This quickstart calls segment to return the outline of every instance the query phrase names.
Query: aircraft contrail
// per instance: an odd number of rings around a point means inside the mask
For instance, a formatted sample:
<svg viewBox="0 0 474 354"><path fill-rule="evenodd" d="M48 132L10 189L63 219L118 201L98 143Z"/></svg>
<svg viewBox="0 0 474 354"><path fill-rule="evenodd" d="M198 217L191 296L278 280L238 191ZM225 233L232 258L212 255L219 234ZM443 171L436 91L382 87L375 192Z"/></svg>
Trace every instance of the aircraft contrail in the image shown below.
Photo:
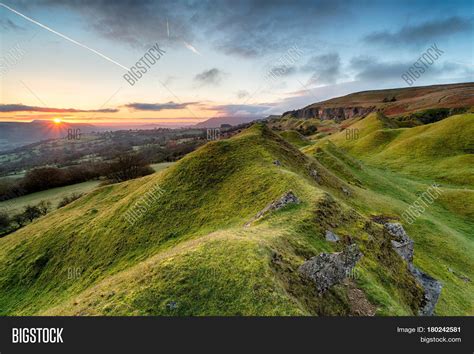
<svg viewBox="0 0 474 354"><path fill-rule="evenodd" d="M128 71L130 69L125 66L119 63L107 56L83 44L78 42L73 39L54 30L47 26L42 24L23 14L0 2L0 6L1 6L14 13L35 24L61 37L71 42L92 52L98 55L112 63Z"/></svg>
<svg viewBox="0 0 474 354"><path fill-rule="evenodd" d="M184 45L190 50L196 54L199 55L201 55L201 53L193 46L185 41L183 41Z"/></svg>

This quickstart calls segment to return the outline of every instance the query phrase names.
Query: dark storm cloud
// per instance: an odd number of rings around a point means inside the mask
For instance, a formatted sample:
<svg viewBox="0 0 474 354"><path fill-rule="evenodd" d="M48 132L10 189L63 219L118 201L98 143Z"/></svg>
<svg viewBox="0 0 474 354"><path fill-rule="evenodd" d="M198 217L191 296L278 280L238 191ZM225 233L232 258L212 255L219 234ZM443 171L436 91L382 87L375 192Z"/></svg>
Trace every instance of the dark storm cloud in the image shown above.
<svg viewBox="0 0 474 354"><path fill-rule="evenodd" d="M49 0L41 0L41 5L62 7L76 12L82 16L89 28L101 36L115 41L119 41L134 47L147 47L154 43L167 41L167 44L182 42L184 39L189 42L194 38L191 28L192 17L195 10L193 5L175 1L131 0L116 1L98 0L73 0L69 1Z"/></svg>
<svg viewBox="0 0 474 354"><path fill-rule="evenodd" d="M126 107L130 109L144 111L155 111L168 110L183 109L187 107L188 105L197 104L197 102L177 103L171 101L167 103L130 103L125 105L124 107Z"/></svg>
<svg viewBox="0 0 474 354"><path fill-rule="evenodd" d="M19 112L23 111L36 112L42 112L71 113L92 112L109 113L113 113L118 112L118 109L109 109L87 110L82 110L69 108L67 109L59 108L41 107L33 106L29 106L21 104L0 104L0 112Z"/></svg>
<svg viewBox="0 0 474 354"><path fill-rule="evenodd" d="M201 73L197 74L194 78L195 81L202 85L219 85L225 75L222 71L216 68L212 68L212 69L204 71Z"/></svg>
<svg viewBox="0 0 474 354"><path fill-rule="evenodd" d="M191 43L197 39L209 42L217 49L227 54L243 57L255 57L269 53L281 51L284 47L296 42L307 45L314 44L314 38L310 39L301 35L316 25L330 25L334 19L339 19L348 14L354 2L338 0L288 1L277 0L273 1L259 0L227 1L202 1L190 2L145 0L141 1L72 0L67 2L56 0L42 0L39 4L71 9L83 15L85 22L99 35L137 47L143 47L157 41L167 41L166 44L177 44L182 45L183 41Z"/></svg>
<svg viewBox="0 0 474 354"><path fill-rule="evenodd" d="M473 21L470 19L453 16L445 19L440 19L423 23L419 25L406 26L394 32L387 31L375 32L368 35L364 38L364 42L389 45L398 44L423 44L432 41L437 40L442 37L448 37L455 34L472 31L473 27Z"/></svg>

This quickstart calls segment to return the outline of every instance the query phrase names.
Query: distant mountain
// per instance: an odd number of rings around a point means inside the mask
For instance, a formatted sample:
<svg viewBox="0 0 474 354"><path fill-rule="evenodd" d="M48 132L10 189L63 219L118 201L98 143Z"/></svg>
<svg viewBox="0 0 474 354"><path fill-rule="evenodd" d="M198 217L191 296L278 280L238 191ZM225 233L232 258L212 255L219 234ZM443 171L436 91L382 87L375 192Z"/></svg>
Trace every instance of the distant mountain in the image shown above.
<svg viewBox="0 0 474 354"><path fill-rule="evenodd" d="M343 96L312 104L303 108L283 113L282 116L304 119L317 118L323 120L328 120L333 119L338 122L354 117L366 115L373 111L379 111L384 113L388 117L408 114L429 109L435 109L444 108L453 110L459 108L464 108L474 106L474 83L461 83L459 84L438 85L419 87L401 88L358 92Z"/></svg>
<svg viewBox="0 0 474 354"><path fill-rule="evenodd" d="M194 126L197 128L213 128L220 127L222 123L223 124L229 124L233 126L235 126L241 124L248 123L254 121L260 120L264 117L241 117L235 116L237 117L221 117L211 118L205 121L199 123Z"/></svg>
<svg viewBox="0 0 474 354"><path fill-rule="evenodd" d="M53 139L57 138L66 137L69 129L80 129L80 133L87 133L100 130L101 129L89 124L79 123L69 123L63 122L59 124L49 121L35 120L31 122L0 122L0 151L7 150L43 140Z"/></svg>

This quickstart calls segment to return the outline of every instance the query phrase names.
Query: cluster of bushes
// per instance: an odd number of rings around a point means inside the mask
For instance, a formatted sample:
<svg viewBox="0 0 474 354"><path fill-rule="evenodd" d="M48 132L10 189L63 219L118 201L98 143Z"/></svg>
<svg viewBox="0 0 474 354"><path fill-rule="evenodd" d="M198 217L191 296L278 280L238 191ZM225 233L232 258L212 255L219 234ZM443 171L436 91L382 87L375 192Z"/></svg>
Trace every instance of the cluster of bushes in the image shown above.
<svg viewBox="0 0 474 354"><path fill-rule="evenodd" d="M0 183L0 201L12 199L24 195L53 188L65 186L105 177L113 182L119 182L147 175L154 172L144 157L138 154L123 154L112 162L88 163L62 169L55 167L44 167L36 168L28 172L22 179L16 180L5 180Z"/></svg>
<svg viewBox="0 0 474 354"><path fill-rule="evenodd" d="M299 126L296 130L301 134L305 136L313 135L314 134L317 132L317 127L314 125L309 125L305 126Z"/></svg>
<svg viewBox="0 0 474 354"><path fill-rule="evenodd" d="M45 201L44 200L35 205L29 205L25 206L22 212L10 217L6 211L0 211L0 237L1 237L24 226L29 222L31 222L36 219L47 214L51 209L51 202ZM58 203L57 207L58 209L65 206L78 199L84 195L83 193L73 193L67 196L66 196Z"/></svg>
<svg viewBox="0 0 474 354"><path fill-rule="evenodd" d="M417 126L421 124L428 124L436 122L444 119L452 115L465 113L469 109L461 107L462 108L438 108L428 109L405 115L399 116L395 118L399 124L400 127L410 127Z"/></svg>
<svg viewBox="0 0 474 354"><path fill-rule="evenodd" d="M132 154L128 154L119 157L116 161L110 164L107 170L106 176L109 181L114 182L120 182L136 178L154 173L154 171L149 165L146 161L141 155Z"/></svg>
<svg viewBox="0 0 474 354"><path fill-rule="evenodd" d="M63 169L52 167L43 167L34 169L28 172L23 178L16 180L5 180L0 183L0 201L12 199L24 195L57 187L65 186L90 180L106 174L106 165L102 163L100 164L93 164L89 163L80 166L76 166Z"/></svg>
<svg viewBox="0 0 474 354"><path fill-rule="evenodd" d="M59 202L57 207L58 209L63 207L78 199L83 196L83 193L72 193L71 195L67 196L66 196Z"/></svg>
<svg viewBox="0 0 474 354"><path fill-rule="evenodd" d="M185 155L193 151L198 147L204 142L195 140L184 143L178 144L169 144L165 147L155 145L144 148L140 151L141 156L146 160L153 163L170 162L176 161Z"/></svg>
<svg viewBox="0 0 474 354"><path fill-rule="evenodd" d="M31 222L38 218L47 214L51 209L51 203L46 201L41 201L36 205L28 205L24 207L23 212L17 214L11 217L4 211L0 212L0 235L4 235L10 232L20 228L27 224L29 222Z"/></svg>

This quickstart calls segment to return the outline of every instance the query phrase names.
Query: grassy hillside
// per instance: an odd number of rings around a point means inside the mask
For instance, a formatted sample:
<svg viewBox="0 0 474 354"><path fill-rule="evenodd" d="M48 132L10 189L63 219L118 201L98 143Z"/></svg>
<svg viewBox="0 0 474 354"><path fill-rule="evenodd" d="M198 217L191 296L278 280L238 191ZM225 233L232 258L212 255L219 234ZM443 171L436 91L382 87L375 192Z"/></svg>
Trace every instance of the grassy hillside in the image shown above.
<svg viewBox="0 0 474 354"><path fill-rule="evenodd" d="M262 126L255 126L232 139L210 143L160 173L137 180L100 188L65 207L0 240L0 265L4 271L0 276L0 308L3 314L82 314L273 315L309 315L361 314L360 305L351 294L358 288L364 289L367 303L371 303L379 314L415 314L421 297L421 290L392 249L381 227L346 205L340 188L345 182ZM341 250L349 240L355 240L365 255L359 265L357 279L335 287L320 298L314 292L314 288L295 271L305 260L320 252ZM123 218L124 213L148 191L158 184L163 191L139 222L130 226ZM288 206L244 227L257 212L291 189L300 199L302 203ZM343 239L342 244L333 244L324 240L324 231L328 228L334 229ZM309 174L309 168L317 168L322 178L319 184ZM70 276L70 269L80 270L79 275ZM280 161L281 166L274 165L275 160Z"/></svg>
<svg viewBox="0 0 474 354"><path fill-rule="evenodd" d="M345 130L327 138L346 151L374 166L382 167L425 178L435 179L439 182L451 183L459 185L474 186L474 123L474 114L465 114L453 116L438 122L421 126L410 128L395 129L393 123L379 113L374 113L351 125L348 129L357 129L359 133L358 139L347 139Z"/></svg>
<svg viewBox="0 0 474 354"><path fill-rule="evenodd" d="M405 228L410 236L415 240L415 262L436 278L442 281L444 287L437 308L437 314L444 314L452 313L461 314L472 314L474 310L472 306L474 300L472 282L466 282L465 278L473 279L474 273L472 269L474 245L474 224L472 216L474 212L474 194L472 189L460 189L447 185L443 185L443 193L412 225L404 223ZM372 167L359 162L359 166L345 162L346 171L352 179L357 181L361 188L355 188L358 194L350 201L360 210L369 215L389 217L404 222L401 218L402 212L422 194L429 187L429 182L402 176L395 172L391 172ZM316 155L325 165L338 170L340 165L348 157L333 144L327 143ZM459 311L452 308L454 302L458 302L465 310Z"/></svg>
<svg viewBox="0 0 474 354"><path fill-rule="evenodd" d="M304 147L310 144L311 142L309 141L302 135L298 132L293 130L287 130L280 133L281 138L282 137L293 145L299 148Z"/></svg>
<svg viewBox="0 0 474 354"><path fill-rule="evenodd" d="M382 227L370 220L373 213L398 215L426 185L395 175L387 175L374 168L367 168L332 145L315 150L308 156L261 124L255 125L233 138L209 143L159 173L136 180L103 187L0 240L0 314L5 315L256 315L353 315L368 314L364 309L368 303L378 315L411 315L416 313L423 293L398 255L394 252ZM458 214L461 204L448 209L440 203L433 211L406 229L416 242L415 264L441 280L445 286L437 310L440 315L472 314L473 286L454 275L446 267L472 278L469 268L474 250L468 215ZM305 260L322 252L341 251L348 242L356 242L365 255L357 265L355 278L333 288L322 296L316 294L313 286L300 276L297 269ZM124 219L124 214L157 185L162 191L147 207L144 216L132 226ZM264 207L290 190L300 199L300 203L287 206L245 226ZM324 234L327 229L337 232L342 241L336 244L325 241ZM358 289L362 290L363 298L353 296ZM342 165L347 173L341 174L336 164ZM310 175L315 169L318 173L318 181ZM350 190L351 196L341 190Z"/></svg>
<svg viewBox="0 0 474 354"><path fill-rule="evenodd" d="M330 108L339 107L373 107L383 112L387 116L396 116L429 109L444 108L449 108L470 107L474 106L474 83L460 83L458 84L437 85L417 87L410 87L390 89L365 91L353 93L310 105L302 109L317 107Z"/></svg>

